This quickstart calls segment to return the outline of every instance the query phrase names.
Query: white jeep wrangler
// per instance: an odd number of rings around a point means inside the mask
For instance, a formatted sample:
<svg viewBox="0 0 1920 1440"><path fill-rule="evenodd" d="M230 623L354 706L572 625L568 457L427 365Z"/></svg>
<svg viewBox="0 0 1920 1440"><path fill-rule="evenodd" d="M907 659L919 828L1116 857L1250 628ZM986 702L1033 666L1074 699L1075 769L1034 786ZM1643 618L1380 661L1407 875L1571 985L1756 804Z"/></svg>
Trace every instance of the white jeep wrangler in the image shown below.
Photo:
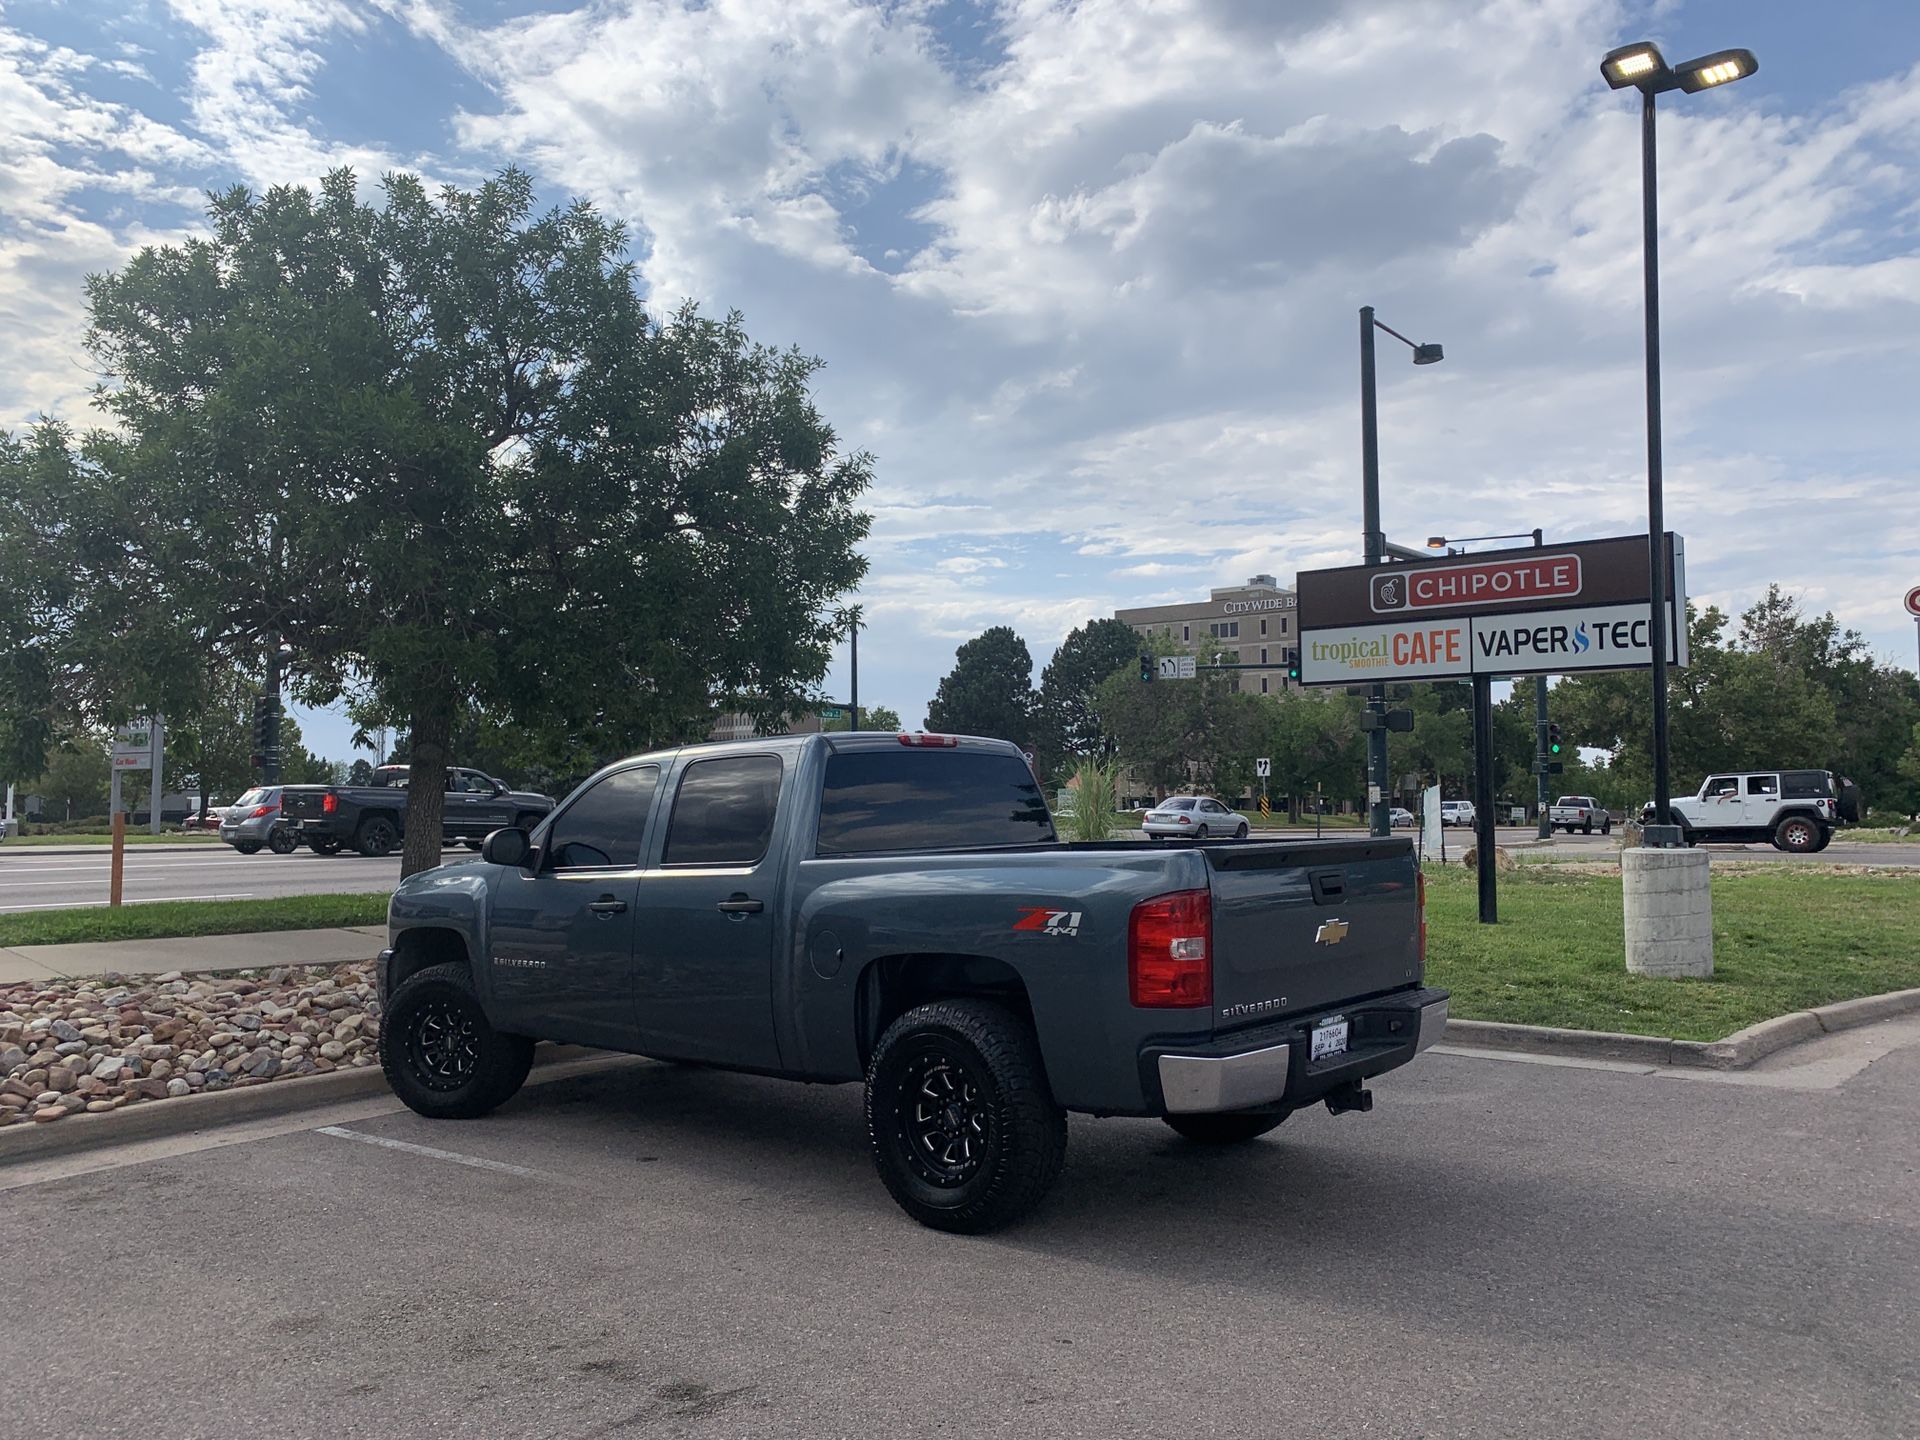
<svg viewBox="0 0 1920 1440"><path fill-rule="evenodd" d="M1669 804L1686 844L1766 842L1788 852L1811 853L1825 849L1838 825L1859 820L1858 786L1827 771L1805 769L1711 774L1694 797L1675 797ZM1651 802L1643 812L1643 823L1654 823Z"/></svg>

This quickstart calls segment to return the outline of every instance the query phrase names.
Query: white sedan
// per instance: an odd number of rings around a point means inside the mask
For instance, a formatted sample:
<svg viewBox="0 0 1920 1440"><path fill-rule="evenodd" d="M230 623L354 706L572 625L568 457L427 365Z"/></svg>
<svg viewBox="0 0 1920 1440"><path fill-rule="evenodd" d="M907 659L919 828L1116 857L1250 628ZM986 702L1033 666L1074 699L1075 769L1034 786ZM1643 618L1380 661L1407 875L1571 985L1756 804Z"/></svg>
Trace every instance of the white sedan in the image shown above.
<svg viewBox="0 0 1920 1440"><path fill-rule="evenodd" d="M1215 838L1225 836L1244 838L1248 832L1248 824L1239 815L1217 800L1207 796L1175 796L1161 802L1144 816L1141 829L1151 838Z"/></svg>

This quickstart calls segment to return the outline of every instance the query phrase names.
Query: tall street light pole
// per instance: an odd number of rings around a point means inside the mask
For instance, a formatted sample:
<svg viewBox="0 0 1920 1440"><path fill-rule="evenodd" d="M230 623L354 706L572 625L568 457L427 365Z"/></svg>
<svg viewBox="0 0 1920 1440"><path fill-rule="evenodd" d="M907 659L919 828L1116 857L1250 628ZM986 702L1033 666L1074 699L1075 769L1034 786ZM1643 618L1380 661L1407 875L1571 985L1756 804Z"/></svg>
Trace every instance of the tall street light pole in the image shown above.
<svg viewBox="0 0 1920 1440"><path fill-rule="evenodd" d="M1375 319L1373 306L1360 308L1361 410L1362 434L1364 563L1370 567L1384 562L1387 548L1381 522L1380 505L1374 329L1383 330L1411 348L1415 365L1437 363L1444 357L1441 345L1416 343ZM1391 836L1388 795L1390 784L1387 733L1384 727L1387 691L1383 683L1370 686L1367 706L1374 719L1368 735L1368 806L1370 834L1377 837Z"/></svg>
<svg viewBox="0 0 1920 1440"><path fill-rule="evenodd" d="M1672 824L1668 716L1668 574L1664 522L1657 223L1656 94L1674 90L1692 93L1740 80L1758 69L1752 52L1740 49L1722 51L1670 67L1652 42L1639 42L1610 51L1602 60L1602 74L1612 89L1637 88L1642 96L1641 121L1645 354L1653 773L1655 824L1645 835L1646 845L1668 847L1680 845L1680 830Z"/></svg>

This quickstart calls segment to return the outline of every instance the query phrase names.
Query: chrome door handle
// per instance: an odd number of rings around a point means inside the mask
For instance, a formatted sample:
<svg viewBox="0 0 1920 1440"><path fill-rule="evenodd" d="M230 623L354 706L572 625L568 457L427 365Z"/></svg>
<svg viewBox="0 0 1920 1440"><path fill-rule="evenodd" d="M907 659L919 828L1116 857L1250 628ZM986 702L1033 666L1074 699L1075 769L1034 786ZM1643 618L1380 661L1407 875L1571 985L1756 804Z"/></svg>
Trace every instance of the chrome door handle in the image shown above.
<svg viewBox="0 0 1920 1440"><path fill-rule="evenodd" d="M764 904L761 900L742 897L737 897L719 903L717 908L723 913L731 915L757 914L763 912Z"/></svg>
<svg viewBox="0 0 1920 1440"><path fill-rule="evenodd" d="M622 913L628 909L626 903L609 895L589 904L588 909L596 914L607 915Z"/></svg>

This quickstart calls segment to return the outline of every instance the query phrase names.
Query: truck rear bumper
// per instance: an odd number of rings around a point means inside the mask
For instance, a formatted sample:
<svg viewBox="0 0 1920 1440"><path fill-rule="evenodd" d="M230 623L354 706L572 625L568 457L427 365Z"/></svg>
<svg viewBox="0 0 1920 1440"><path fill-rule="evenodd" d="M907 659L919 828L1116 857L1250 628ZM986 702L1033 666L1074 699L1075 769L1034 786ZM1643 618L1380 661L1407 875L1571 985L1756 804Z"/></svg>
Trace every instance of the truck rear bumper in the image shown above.
<svg viewBox="0 0 1920 1440"><path fill-rule="evenodd" d="M1399 1067L1442 1038L1446 1025L1448 994L1438 989L1418 989L1356 1003L1339 1010L1349 1023L1349 1049L1318 1061L1311 1060L1311 1028L1322 1016L1306 1017L1245 1032L1202 1046L1150 1051L1146 1055L1157 1083L1162 1113L1175 1114L1304 1107L1340 1087Z"/></svg>

